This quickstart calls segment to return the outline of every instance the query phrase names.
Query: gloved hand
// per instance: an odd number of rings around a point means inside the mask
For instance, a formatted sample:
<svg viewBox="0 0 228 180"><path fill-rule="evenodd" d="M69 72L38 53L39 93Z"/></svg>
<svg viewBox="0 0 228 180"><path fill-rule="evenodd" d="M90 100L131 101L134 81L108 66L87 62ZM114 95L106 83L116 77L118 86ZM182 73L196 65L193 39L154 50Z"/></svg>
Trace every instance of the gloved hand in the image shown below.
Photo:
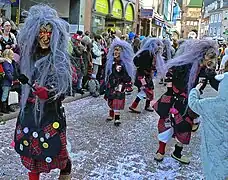
<svg viewBox="0 0 228 180"><path fill-rule="evenodd" d="M37 96L41 99L43 100L47 100L49 98L48 95L48 89L45 87L40 86L36 85L35 84L35 89L37 90L32 93Z"/></svg>

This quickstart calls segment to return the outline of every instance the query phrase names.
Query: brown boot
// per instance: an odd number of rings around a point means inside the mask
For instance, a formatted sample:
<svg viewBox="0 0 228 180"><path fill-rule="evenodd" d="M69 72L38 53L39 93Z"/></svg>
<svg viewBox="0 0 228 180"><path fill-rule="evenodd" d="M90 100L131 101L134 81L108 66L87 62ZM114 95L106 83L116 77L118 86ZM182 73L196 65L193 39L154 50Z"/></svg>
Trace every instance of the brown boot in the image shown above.
<svg viewBox="0 0 228 180"><path fill-rule="evenodd" d="M71 176L72 164L70 159L68 159L68 161L66 165L65 169L63 169L60 171L59 180L71 180Z"/></svg>
<svg viewBox="0 0 228 180"><path fill-rule="evenodd" d="M59 180L71 180L71 175L60 175L59 178Z"/></svg>

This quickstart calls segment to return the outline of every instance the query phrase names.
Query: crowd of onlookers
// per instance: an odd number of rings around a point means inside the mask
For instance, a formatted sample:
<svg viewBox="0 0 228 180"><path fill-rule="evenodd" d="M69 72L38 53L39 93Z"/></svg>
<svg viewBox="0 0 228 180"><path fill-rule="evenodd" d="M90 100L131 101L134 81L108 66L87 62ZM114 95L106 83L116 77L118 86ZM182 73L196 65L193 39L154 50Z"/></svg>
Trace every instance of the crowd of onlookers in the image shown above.
<svg viewBox="0 0 228 180"><path fill-rule="evenodd" d="M18 95L20 92L20 84L18 80L17 81L19 74L19 49L17 45L17 41L16 37L18 32L16 26L13 21L6 19L0 19L1 20L0 27L0 88L0 109L2 113L7 113L16 111L12 104L18 103ZM16 93L10 93L12 92L18 92Z"/></svg>

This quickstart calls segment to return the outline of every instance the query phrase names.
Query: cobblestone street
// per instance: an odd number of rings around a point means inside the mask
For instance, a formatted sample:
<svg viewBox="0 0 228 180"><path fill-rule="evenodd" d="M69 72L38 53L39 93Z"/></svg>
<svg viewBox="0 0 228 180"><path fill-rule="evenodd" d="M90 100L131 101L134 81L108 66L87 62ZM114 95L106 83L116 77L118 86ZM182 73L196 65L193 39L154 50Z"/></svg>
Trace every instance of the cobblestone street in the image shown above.
<svg viewBox="0 0 228 180"><path fill-rule="evenodd" d="M68 128L68 149L73 162L73 179L86 179L110 180L114 179L129 180L140 180L144 179L153 180L198 180L203 179L200 158L200 135L199 131L193 134L190 146L184 148L184 153L190 157L191 161L190 165L182 165L171 158L170 155L173 150L173 141L168 147L166 157L162 163L158 163L153 160L154 153L156 152L158 144L157 139L157 124L158 116L154 113L144 112L141 114L133 114L128 111L128 107L135 97L133 92L133 95L127 96L127 104L124 111L121 115L122 123L119 127L115 127L112 122L105 122L107 116L108 108L106 103L102 96L98 98L94 98L90 97L75 101L71 103L65 104ZM0 125L0 164L1 168L0 175L0 180L23 180L27 179L27 170L21 164L19 157L10 145L13 137L16 119L8 121L5 125ZM43 174L41 179L50 180L57 179L59 171L55 170L48 174ZM162 86L158 86L156 92L157 99L164 90ZM215 95L214 91L207 89L206 95ZM144 102L141 102L141 109L144 105Z"/></svg>

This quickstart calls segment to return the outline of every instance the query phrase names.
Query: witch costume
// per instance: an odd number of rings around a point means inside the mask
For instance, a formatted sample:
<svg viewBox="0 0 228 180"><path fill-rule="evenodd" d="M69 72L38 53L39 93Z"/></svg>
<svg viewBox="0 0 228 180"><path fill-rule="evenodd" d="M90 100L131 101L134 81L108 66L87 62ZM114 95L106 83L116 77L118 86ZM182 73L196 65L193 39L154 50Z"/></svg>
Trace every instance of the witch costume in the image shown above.
<svg viewBox="0 0 228 180"><path fill-rule="evenodd" d="M108 105L110 109L109 113L109 117L106 119L110 121L114 119L114 124L118 126L121 123L120 118L120 110L123 110L125 105L125 96L126 84L133 81L135 76L135 67L133 63L134 52L130 44L122 40L116 39L115 39L111 45L107 58L106 69L105 73L106 87L105 96L104 98L108 101Z"/></svg>
<svg viewBox="0 0 228 180"><path fill-rule="evenodd" d="M21 49L21 74L20 79L22 83L28 83L23 85L22 90L20 113L17 120L14 139L16 152L20 155L22 163L29 171L29 180L38 180L40 173L47 173L56 168L61 169L59 179L70 179L71 167L71 162L66 147L67 143L66 136L66 119L62 102L72 83L71 66L67 50L68 44L68 34L66 30L68 24L59 18L56 11L48 6L44 5L37 5L30 8L27 18L19 36L19 45Z"/></svg>
<svg viewBox="0 0 228 180"><path fill-rule="evenodd" d="M136 98L135 100L129 108L131 112L136 113L141 113L141 111L137 110L137 107L140 101L145 98L146 100L145 110L153 112L153 108L149 105L154 98L154 85L153 80L154 72L156 71L160 74L162 74L166 71L163 69L164 65L164 61L162 57L163 49L163 44L160 39L156 39L152 38L147 40L141 49L136 55L134 59L134 63L137 69L136 76L135 84L138 89L138 93Z"/></svg>
<svg viewBox="0 0 228 180"><path fill-rule="evenodd" d="M164 157L166 144L167 144L173 136L177 141L174 152L172 153L172 157L182 163L189 164L190 162L187 157L182 156L183 144L189 144L190 142L193 123L193 120L199 116L191 110L188 106L188 94L191 89L197 84L201 71L207 72L211 71L209 66L215 64L216 55L217 49L216 45L213 41L197 40L189 40L182 45L178 51L182 52L179 56L167 62L166 66L168 70L166 79L167 85L167 92L163 94L159 100L155 103L153 107L160 117L158 124L158 132L159 148L155 156L155 160L162 161ZM217 83L213 80L215 75L216 74L210 73L204 73L208 81L209 80L213 87L216 87Z"/></svg>

